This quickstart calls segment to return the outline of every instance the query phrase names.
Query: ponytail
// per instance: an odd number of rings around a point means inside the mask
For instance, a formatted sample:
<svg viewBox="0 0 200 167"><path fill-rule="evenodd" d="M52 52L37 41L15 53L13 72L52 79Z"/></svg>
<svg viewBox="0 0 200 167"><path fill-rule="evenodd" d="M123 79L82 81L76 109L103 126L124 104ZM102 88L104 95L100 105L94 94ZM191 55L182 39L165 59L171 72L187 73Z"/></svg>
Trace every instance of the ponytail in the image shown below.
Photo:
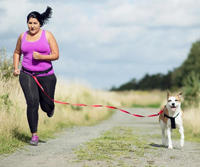
<svg viewBox="0 0 200 167"><path fill-rule="evenodd" d="M52 14L52 8L48 6L47 7L46 11L41 14L40 13L36 11L32 11L32 12L28 14L27 19L27 24L29 20L31 18L36 18L40 23L40 27L41 27L48 22L49 18L51 18Z"/></svg>
<svg viewBox="0 0 200 167"><path fill-rule="evenodd" d="M46 24L48 21L50 17L51 19L52 13L52 8L48 6L45 12L41 14L41 19L43 20L43 24ZM41 24L41 26L42 26L42 25Z"/></svg>

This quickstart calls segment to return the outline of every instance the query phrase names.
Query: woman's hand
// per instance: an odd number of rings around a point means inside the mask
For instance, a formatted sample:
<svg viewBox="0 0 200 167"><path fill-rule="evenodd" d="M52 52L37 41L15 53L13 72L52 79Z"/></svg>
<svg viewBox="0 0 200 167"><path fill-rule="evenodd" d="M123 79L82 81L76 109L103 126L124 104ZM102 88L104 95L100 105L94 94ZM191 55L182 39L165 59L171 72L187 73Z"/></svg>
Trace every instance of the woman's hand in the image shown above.
<svg viewBox="0 0 200 167"><path fill-rule="evenodd" d="M18 76L20 74L20 70L19 69L15 69L13 73L14 76Z"/></svg>
<svg viewBox="0 0 200 167"><path fill-rule="evenodd" d="M40 53L34 51L33 53L33 57L35 60L39 60L41 56Z"/></svg>

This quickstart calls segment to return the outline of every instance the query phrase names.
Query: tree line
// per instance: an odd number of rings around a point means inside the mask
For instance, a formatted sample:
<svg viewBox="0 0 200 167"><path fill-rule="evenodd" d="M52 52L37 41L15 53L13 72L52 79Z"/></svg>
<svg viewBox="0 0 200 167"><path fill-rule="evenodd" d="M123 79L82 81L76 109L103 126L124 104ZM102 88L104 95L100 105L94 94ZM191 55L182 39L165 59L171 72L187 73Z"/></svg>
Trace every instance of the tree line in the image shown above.
<svg viewBox="0 0 200 167"><path fill-rule="evenodd" d="M200 71L200 41L195 41L192 45L189 53L185 61L178 67L173 70L168 72L167 74L163 74L159 73L151 75L147 74L141 79L137 80L134 78L118 87L112 87L111 90L115 91L136 90L150 90L154 89L167 90L165 89L171 90L179 88L184 88L182 87L187 86L188 82L193 78L193 80L198 80Z"/></svg>

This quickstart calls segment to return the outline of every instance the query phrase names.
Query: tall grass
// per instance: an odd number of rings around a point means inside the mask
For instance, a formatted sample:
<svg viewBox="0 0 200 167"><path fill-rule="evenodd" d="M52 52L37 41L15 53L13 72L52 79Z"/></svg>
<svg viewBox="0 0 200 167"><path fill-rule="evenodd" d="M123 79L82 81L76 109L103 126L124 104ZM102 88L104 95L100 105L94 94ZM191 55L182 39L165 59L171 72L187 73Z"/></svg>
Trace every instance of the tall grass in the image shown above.
<svg viewBox="0 0 200 167"><path fill-rule="evenodd" d="M164 92L158 90L148 91L132 91L134 90L130 91L117 92L117 96L116 97L117 101L120 101L122 106L137 107L144 107L159 108L164 100L166 96Z"/></svg>
<svg viewBox="0 0 200 167"><path fill-rule="evenodd" d="M200 111L199 113L200 109L199 107L197 108L191 107L190 109L186 109L183 114L183 118L184 122L185 132L186 140L195 141L196 141L200 142Z"/></svg>

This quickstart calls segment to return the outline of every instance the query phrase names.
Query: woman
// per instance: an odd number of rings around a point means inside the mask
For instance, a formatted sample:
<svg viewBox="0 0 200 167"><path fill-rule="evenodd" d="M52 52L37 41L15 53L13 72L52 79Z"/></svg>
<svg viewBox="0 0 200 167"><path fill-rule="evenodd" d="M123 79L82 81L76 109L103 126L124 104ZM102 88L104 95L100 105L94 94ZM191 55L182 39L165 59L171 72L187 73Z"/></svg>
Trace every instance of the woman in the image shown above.
<svg viewBox="0 0 200 167"><path fill-rule="evenodd" d="M20 84L24 93L27 105L27 117L32 137L30 144L34 145L38 145L39 137L37 136L38 116L39 103L42 110L47 113L47 117L52 117L54 113L54 104L40 89L32 77L32 75L35 75L49 96L53 99L54 97L56 82L56 77L53 70L51 61L59 59L59 51L57 43L52 33L41 29L42 26L47 23L48 19L51 18L52 10L50 7L47 7L46 11L41 14L36 11L29 13L27 17L27 22L28 30L20 35L17 42L13 57L14 75L19 77ZM21 55L23 53L22 67L23 68L19 69L19 63Z"/></svg>

